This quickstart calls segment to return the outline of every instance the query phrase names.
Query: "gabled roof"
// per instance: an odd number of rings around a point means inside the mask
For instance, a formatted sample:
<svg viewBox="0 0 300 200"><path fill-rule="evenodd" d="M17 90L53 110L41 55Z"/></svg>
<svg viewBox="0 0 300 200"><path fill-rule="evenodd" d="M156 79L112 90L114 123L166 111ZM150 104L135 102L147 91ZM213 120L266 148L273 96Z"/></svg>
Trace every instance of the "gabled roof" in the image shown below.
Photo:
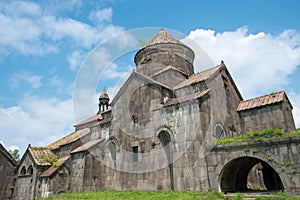
<svg viewBox="0 0 300 200"><path fill-rule="evenodd" d="M54 149L58 149L59 147L60 146L72 143L76 141L89 134L92 131L88 128L84 128L84 129L79 130L68 135L48 145L47 148Z"/></svg>
<svg viewBox="0 0 300 200"><path fill-rule="evenodd" d="M166 31L163 29L161 29L156 35L143 46L143 48L149 46L157 44L166 43L172 43L184 45L183 43L176 39Z"/></svg>
<svg viewBox="0 0 300 200"><path fill-rule="evenodd" d="M16 164L17 164L15 160L11 155L4 147L0 142L0 152L2 152L2 153L6 159L10 162L12 162L10 163L14 166L16 166Z"/></svg>
<svg viewBox="0 0 300 200"><path fill-rule="evenodd" d="M71 150L71 154L82 152L89 150L89 149L98 144L106 140L103 137L102 139L94 140L88 142L80 146L72 151Z"/></svg>
<svg viewBox="0 0 300 200"><path fill-rule="evenodd" d="M173 70L178 72L182 74L187 77L188 75L182 71L174 67L169 65L170 66L168 66L154 74L153 77L154 77L163 73L164 72L168 71L169 70Z"/></svg>
<svg viewBox="0 0 300 200"><path fill-rule="evenodd" d="M258 97L242 101L238 106L237 111L241 111L245 110L252 109L268 105L278 103L284 101L285 97L288 100L286 94L285 95L285 91L281 91L277 92L273 92L273 93ZM289 101L288 101L289 103L291 105Z"/></svg>
<svg viewBox="0 0 300 200"><path fill-rule="evenodd" d="M145 75L139 73L135 71L134 70L122 86L118 92L115 96L111 103L113 105L114 103L120 96L123 92L124 88L127 87L127 86L134 77L138 77L142 79L147 82L152 83L159 86L169 90L172 91L172 89L166 85L155 80Z"/></svg>
<svg viewBox="0 0 300 200"><path fill-rule="evenodd" d="M59 164L60 165L56 166L53 165L48 169L40 175L40 178L49 177L53 175L68 159L72 157L69 155L61 158L57 161Z"/></svg>
<svg viewBox="0 0 300 200"><path fill-rule="evenodd" d="M190 100L194 99L198 99L204 96L209 93L209 92L208 88L207 90L201 91L191 94L183 96L177 97L179 98L172 99L168 101L164 104L164 108L165 107L173 105L180 103L183 103Z"/></svg>
<svg viewBox="0 0 300 200"><path fill-rule="evenodd" d="M226 65L222 62L221 63L221 64L214 67L198 73L196 74L191 75L188 79L182 82L173 88L176 89L174 90L179 89L197 83L204 81L210 78L211 77L223 67Z"/></svg>
<svg viewBox="0 0 300 200"><path fill-rule="evenodd" d="M58 157L48 148L42 147L28 147L28 151L32 157L36 165L41 166L50 166L52 165L51 161Z"/></svg>

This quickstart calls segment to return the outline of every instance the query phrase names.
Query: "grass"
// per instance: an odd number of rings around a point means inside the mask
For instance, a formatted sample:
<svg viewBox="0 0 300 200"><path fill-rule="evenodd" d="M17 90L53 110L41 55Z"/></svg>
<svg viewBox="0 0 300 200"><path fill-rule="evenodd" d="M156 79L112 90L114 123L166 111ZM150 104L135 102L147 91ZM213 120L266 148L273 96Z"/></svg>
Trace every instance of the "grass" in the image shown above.
<svg viewBox="0 0 300 200"><path fill-rule="evenodd" d="M221 144L236 143L240 142L259 141L265 141L269 139L273 139L286 138L292 137L300 135L300 128L296 129L296 131L291 133L282 133L284 132L280 129L279 129L268 128L261 131L251 131L241 136L235 137L225 138L221 138L216 141L215 144Z"/></svg>
<svg viewBox="0 0 300 200"><path fill-rule="evenodd" d="M119 192L112 190L106 190L108 191L96 192L73 193L68 193L50 196L47 200L79 200L85 199L94 200L98 199L109 200L122 200L120 199L136 200L140 199L147 200L166 199L170 200L175 199L173 200L198 199L224 199L224 194L216 192L200 192L202 193L196 192L186 191L180 192L176 192L168 190L164 190L155 192L153 191L139 191L139 190L124 192Z"/></svg>
<svg viewBox="0 0 300 200"><path fill-rule="evenodd" d="M114 190L106 190L108 191L96 192L72 193L68 193L50 196L47 200L83 200L81 199L96 200L100 199L109 200L122 200L120 199L136 200L141 199L146 200L150 200L165 199L172 200L204 199L219 200L223 200L244 199L244 197L263 200L268 199L268 200L273 199L283 199L294 200L299 199L299 197L286 195L285 193L279 193L275 195L266 195L262 196L246 195L239 193L233 195L227 196L222 193L216 192L195 192L189 191L175 192L170 190L153 192L154 191L138 191L138 190L127 192L118 192Z"/></svg>

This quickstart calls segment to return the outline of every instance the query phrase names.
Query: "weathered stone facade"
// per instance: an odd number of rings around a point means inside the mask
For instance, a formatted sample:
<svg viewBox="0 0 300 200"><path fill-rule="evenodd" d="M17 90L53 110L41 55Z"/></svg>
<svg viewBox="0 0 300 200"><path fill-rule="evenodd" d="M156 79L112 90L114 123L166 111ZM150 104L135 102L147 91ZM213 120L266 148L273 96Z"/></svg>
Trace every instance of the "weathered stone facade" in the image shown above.
<svg viewBox="0 0 300 200"><path fill-rule="evenodd" d="M12 156L6 150L2 145L0 142L0 175L1 179L0 190L0 199L11 199L12 197L14 181L14 171L16 166L16 162Z"/></svg>
<svg viewBox="0 0 300 200"><path fill-rule="evenodd" d="M283 91L249 100L244 101L223 61L217 66L195 74L193 65L194 53L190 48L174 38L162 29L153 39L137 52L135 57L136 69L129 77L108 107L109 98L104 91L99 98L99 113L75 125L76 131L57 141L44 147L57 156L51 161L44 161L43 165L32 158L32 147L24 155L18 169L18 175L14 197L18 199L24 199L70 191L75 192L115 189L121 191L138 189L143 190L161 190L170 189L178 191L184 190L205 191L212 189L218 191L237 191L247 189L244 185L239 188L230 186L235 183L225 182L220 179L222 169L226 170L226 163L230 162L231 148L227 157L225 150L219 153L219 147L213 148L210 144L220 137L229 137L238 136L250 130L260 130L270 127L282 129L287 132L295 131L295 126L291 112L292 107L286 95ZM248 167L242 178L247 180L248 172L261 160L263 167L280 178L275 181L284 179L273 164L260 155ZM300 185L297 170L294 186L284 183L270 189L278 189L293 193ZM33 168L32 176L28 177L22 175L22 166ZM269 151L275 153L275 147L260 144ZM294 164L299 165L298 160L288 160ZM300 148L298 142L289 145ZM264 183L269 186L270 178ZM297 151L290 154L295 157ZM236 149L237 153L242 150ZM268 174L265 169L264 174Z"/></svg>
<svg viewBox="0 0 300 200"><path fill-rule="evenodd" d="M272 190L281 190L290 194L299 195L300 193L300 160L298 155L297 155L300 149L300 136L292 138L274 139L262 142L253 142L225 145L219 145L214 148L207 157L208 163L208 175L211 183L211 187L214 191L220 189L225 192L244 191L247 187L247 175L252 168L259 163L261 164L262 178L267 189Z"/></svg>

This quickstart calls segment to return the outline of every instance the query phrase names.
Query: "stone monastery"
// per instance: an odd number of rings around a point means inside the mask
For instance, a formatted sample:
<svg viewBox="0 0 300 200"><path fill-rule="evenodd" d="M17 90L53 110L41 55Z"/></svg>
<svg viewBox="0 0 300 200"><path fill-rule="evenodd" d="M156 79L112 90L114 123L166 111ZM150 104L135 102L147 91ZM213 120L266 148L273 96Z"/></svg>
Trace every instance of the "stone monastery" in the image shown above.
<svg viewBox="0 0 300 200"><path fill-rule="evenodd" d="M290 193L300 188L300 176L287 178L293 175L286 170L285 174L280 174L277 164L263 158L265 153L245 151L247 146L231 147L235 149L217 147L212 143L220 137L229 137L238 136L253 130L262 130L268 128L278 128L286 132L295 132L295 126L292 114L292 106L285 92L281 91L250 99L244 100L223 61L218 65L198 73L194 73L194 51L162 29L136 53L134 59L136 67L112 101L104 89L99 98L99 113L75 125L74 132L44 147L33 147L29 145L15 171L15 181L6 183L12 185L10 194L2 198L23 199L32 199L38 197L46 197L52 194L68 192L98 191L110 189L121 191L136 190L170 190L180 191L184 190L201 191L212 190L226 192L234 192L247 190L251 182L258 182L269 190L284 190ZM282 155L283 162L291 157L284 157L284 148L300 150L299 137L295 144L290 140L284 147L276 145L268 146L264 151L274 153L271 155ZM255 149L263 149L259 145ZM294 161L299 162L295 156Z"/></svg>

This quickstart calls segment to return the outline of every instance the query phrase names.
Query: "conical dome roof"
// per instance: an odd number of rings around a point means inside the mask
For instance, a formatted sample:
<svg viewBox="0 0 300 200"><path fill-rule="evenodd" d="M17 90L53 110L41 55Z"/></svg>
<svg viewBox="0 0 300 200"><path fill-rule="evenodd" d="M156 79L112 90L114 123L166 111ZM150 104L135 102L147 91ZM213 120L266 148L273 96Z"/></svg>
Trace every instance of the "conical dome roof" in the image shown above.
<svg viewBox="0 0 300 200"><path fill-rule="evenodd" d="M183 43L173 37L173 36L163 29L162 29L137 52L134 58L134 61L136 65L137 72L147 76L152 77L158 72L162 70L167 66L171 66L181 71L188 76L194 73L193 60L194 62L194 54L193 50Z"/></svg>
<svg viewBox="0 0 300 200"><path fill-rule="evenodd" d="M161 29L154 37L143 46L144 47L150 46L155 44L168 43L172 43L184 45L183 43L176 39L166 31L163 29Z"/></svg>

